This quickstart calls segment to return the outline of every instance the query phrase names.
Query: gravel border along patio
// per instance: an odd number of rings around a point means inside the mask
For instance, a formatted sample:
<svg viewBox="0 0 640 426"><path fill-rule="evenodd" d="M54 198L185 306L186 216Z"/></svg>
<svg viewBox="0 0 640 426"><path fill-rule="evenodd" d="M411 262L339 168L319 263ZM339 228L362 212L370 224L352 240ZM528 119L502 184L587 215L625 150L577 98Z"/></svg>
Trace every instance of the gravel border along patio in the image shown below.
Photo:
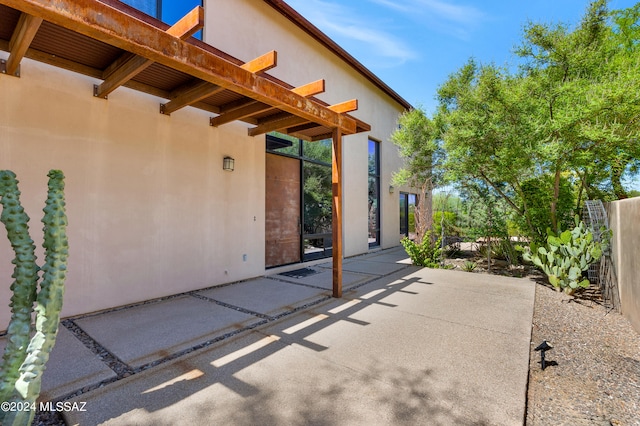
<svg viewBox="0 0 640 426"><path fill-rule="evenodd" d="M623 316L615 312L610 312L597 301L570 297L537 283L532 334L532 350L530 361L526 426L565 425L577 426L586 425L596 425L633 426L640 425L640 336ZM543 340L547 340L554 348L547 352L546 360L558 363L541 370L539 353L533 351Z"/></svg>

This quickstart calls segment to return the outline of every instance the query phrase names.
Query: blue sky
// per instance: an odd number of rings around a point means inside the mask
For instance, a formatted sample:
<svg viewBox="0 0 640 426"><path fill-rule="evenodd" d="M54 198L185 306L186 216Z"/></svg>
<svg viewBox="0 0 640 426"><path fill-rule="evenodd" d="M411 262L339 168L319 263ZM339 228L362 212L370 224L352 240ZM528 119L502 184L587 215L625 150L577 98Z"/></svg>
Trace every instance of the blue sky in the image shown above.
<svg viewBox="0 0 640 426"><path fill-rule="evenodd" d="M414 106L422 106L429 112L433 112L437 104L434 99L438 86L472 57L481 63L512 64L516 59L511 51L521 40L523 26L529 21L549 23L561 22L572 27L579 22L587 7L589 0L487 0L481 1L457 0L286 0L286 2L334 40ZM609 9L620 9L633 6L636 2L629 0L610 0Z"/></svg>

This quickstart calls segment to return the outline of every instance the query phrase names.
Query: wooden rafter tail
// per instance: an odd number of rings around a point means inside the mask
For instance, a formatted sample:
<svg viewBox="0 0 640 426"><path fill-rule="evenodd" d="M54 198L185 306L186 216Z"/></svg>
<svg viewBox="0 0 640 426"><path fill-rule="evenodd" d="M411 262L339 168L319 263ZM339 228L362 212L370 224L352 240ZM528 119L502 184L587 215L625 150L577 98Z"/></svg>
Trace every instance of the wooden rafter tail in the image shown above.
<svg viewBox="0 0 640 426"><path fill-rule="evenodd" d="M291 91L302 96L307 97L314 96L325 92L325 80L321 79L292 89Z"/></svg>
<svg viewBox="0 0 640 426"><path fill-rule="evenodd" d="M247 131L250 136L255 136L273 131L296 127L296 132L299 131L298 127L311 121L306 120L295 117L284 117L280 114L270 117L265 121L260 123L257 127L252 128ZM357 110L358 104L357 100L352 100L329 106L326 108L338 113L342 113ZM322 125L314 122L311 122L313 124L308 128Z"/></svg>
<svg viewBox="0 0 640 426"><path fill-rule="evenodd" d="M294 126L304 123L309 122L304 118L298 117L293 115L286 118L275 120L268 121L253 128L248 129L248 136L255 136L273 131L285 129Z"/></svg>
<svg viewBox="0 0 640 426"><path fill-rule="evenodd" d="M348 101L347 101L337 104L332 105L328 107L331 110L338 113L343 113L350 112L354 111L358 109L358 103L357 99L353 99Z"/></svg>
<svg viewBox="0 0 640 426"><path fill-rule="evenodd" d="M233 121L238 120L275 109L275 107L259 102L252 102L244 107L233 110L210 119L210 125L216 127Z"/></svg>
<svg viewBox="0 0 640 426"><path fill-rule="evenodd" d="M324 140L331 139L333 135L332 133L325 133L323 134L315 135L312 137L310 139L311 142L315 142Z"/></svg>
<svg viewBox="0 0 640 426"><path fill-rule="evenodd" d="M18 69L21 61L25 55L39 28L43 20L41 17L36 17L26 13L21 13L18 23L9 43L10 53L6 63L6 73L13 76L18 76Z"/></svg>
<svg viewBox="0 0 640 426"><path fill-rule="evenodd" d="M318 127L318 124L309 122L310 123L305 123L300 125L294 126L287 128L287 132L288 134L299 133L312 128Z"/></svg>
<svg viewBox="0 0 640 426"><path fill-rule="evenodd" d="M197 6L193 9L166 31L169 34L179 38L185 40L192 36L199 31L204 28L204 22L205 16L203 7Z"/></svg>
<svg viewBox="0 0 640 426"><path fill-rule="evenodd" d="M160 104L160 113L168 115L184 107L188 106L221 92L225 90L224 88L208 82L206 81L197 81L188 83L173 91L171 101L164 104Z"/></svg>
<svg viewBox="0 0 640 426"><path fill-rule="evenodd" d="M216 127L233 121L242 119L253 115L270 111L276 109L276 108L266 104L253 101L239 107L235 107L217 117L212 117L210 120L210 125ZM313 96L324 92L325 88L325 83L324 79L322 79L291 89L293 92L305 97Z"/></svg>
<svg viewBox="0 0 640 426"><path fill-rule="evenodd" d="M109 94L119 87L123 85L155 62L151 60L137 55L125 53L106 69L103 76L104 82L94 88L94 96L106 99ZM204 8L197 6L165 32L175 37L185 40L203 28L204 24Z"/></svg>
<svg viewBox="0 0 640 426"><path fill-rule="evenodd" d="M347 135L357 132L355 119L335 112L312 100L303 97L269 79L249 72L212 51L204 49L171 36L163 30L97 0L0 0L0 3L11 8L43 19L51 23L99 41L147 58L165 66L219 86L243 96L274 106L281 110L331 128L338 127Z"/></svg>
<svg viewBox="0 0 640 426"><path fill-rule="evenodd" d="M202 84L197 84L197 89L190 87L183 90L179 90L175 91L174 98L165 104L161 104L160 111L163 114L168 115L180 109L219 93L225 89L217 85L203 81ZM277 51L271 51L240 66L242 69L255 74L266 71L273 68L277 65Z"/></svg>

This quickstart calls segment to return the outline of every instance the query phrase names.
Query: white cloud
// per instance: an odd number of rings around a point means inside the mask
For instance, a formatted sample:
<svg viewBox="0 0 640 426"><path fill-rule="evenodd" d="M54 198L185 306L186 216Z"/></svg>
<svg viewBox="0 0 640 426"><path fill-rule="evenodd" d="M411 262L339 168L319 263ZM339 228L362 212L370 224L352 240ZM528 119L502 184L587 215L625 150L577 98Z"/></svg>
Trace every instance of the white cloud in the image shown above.
<svg viewBox="0 0 640 426"><path fill-rule="evenodd" d="M385 22L373 22L369 19L362 18L360 13L347 5L320 0L288 0L289 4L306 18L341 45L351 42L357 42L367 46L363 51L367 52L368 58L358 57L359 61L381 63L388 67L400 65L418 56L416 52L404 41L393 35L391 31L385 29Z"/></svg>
<svg viewBox="0 0 640 426"><path fill-rule="evenodd" d="M406 15L406 18L416 22L422 22L431 29L463 39L467 39L472 31L481 23L488 18L483 11L472 6L460 5L450 1L440 0L407 0L401 3L390 0L370 0L371 2L391 9Z"/></svg>

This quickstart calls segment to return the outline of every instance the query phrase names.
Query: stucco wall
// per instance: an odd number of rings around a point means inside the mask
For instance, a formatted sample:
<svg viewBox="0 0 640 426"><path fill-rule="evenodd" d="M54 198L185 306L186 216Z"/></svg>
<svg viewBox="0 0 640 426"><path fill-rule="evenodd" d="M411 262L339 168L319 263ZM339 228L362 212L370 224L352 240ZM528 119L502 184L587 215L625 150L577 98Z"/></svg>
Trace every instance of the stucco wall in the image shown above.
<svg viewBox="0 0 640 426"><path fill-rule="evenodd" d="M617 275L622 314L630 321L636 331L640 332L640 276L638 272L640 255L640 197L611 202L607 207L611 228L613 232L612 247L612 256Z"/></svg>
<svg viewBox="0 0 640 426"><path fill-rule="evenodd" d="M65 171L70 246L69 269L63 316L80 314L262 275L265 271L265 149L264 136L247 137L247 125L237 122L214 128L209 126L210 113L187 107L167 116L158 113L159 104L167 101L122 87L110 94L107 100L92 97L93 85L100 81L26 59L22 61L20 78L0 75L0 169L11 169L18 175L23 205L31 218L31 234L39 247L42 241L41 220L46 194L46 174L52 167ZM394 146L387 141L403 108L372 84L260 0L206 3L205 41L245 61L274 49L278 51L278 66L269 73L298 86L324 77L328 91L319 98L333 104L357 97L361 108L352 114L372 125L372 132L344 138L344 216L345 256L368 252L367 227L367 149L369 136L381 142L381 195L382 247L398 245L399 218L397 193L389 194L390 175L401 165ZM11 264L13 253L6 238L0 237L0 303L10 300ZM222 159L226 154L235 158L235 172L223 172ZM10 311L4 307L0 311L0 330L6 328ZM0 58L6 59L6 52L0 52Z"/></svg>
<svg viewBox="0 0 640 426"><path fill-rule="evenodd" d="M320 79L326 79L326 91L317 97L330 104L338 103L354 98L359 100L359 109L351 114L373 126L370 132L345 137L343 146L344 170L344 224L344 255L349 256L365 253L369 250L367 237L368 221L368 194L367 190L368 168L368 137L381 142L381 246L385 248L399 245L399 207L398 192L389 194L391 174L401 166L396 147L389 141L389 137L396 127L397 116L403 111L402 107L361 75L264 2L253 0L220 1L205 0L205 41L238 58L247 61L275 49L278 53L278 66L268 72L291 84L298 86Z"/></svg>
<svg viewBox="0 0 640 426"><path fill-rule="evenodd" d="M74 315L260 275L264 272L264 142L246 135L246 127L236 122L216 129L208 125L209 114L190 108L178 111L169 117L157 113L160 99L121 87L105 100L92 97L92 79L25 59L21 67L21 79L0 75L0 169L11 169L18 175L23 204L31 219L31 234L39 247L42 241L41 220L46 195L47 171L54 167L65 172L70 246L69 270L63 315ZM0 301L9 302L13 252L6 238L0 237ZM225 154L235 157L235 172L223 172L222 161ZM4 329L9 319L8 308L0 310L0 329Z"/></svg>

